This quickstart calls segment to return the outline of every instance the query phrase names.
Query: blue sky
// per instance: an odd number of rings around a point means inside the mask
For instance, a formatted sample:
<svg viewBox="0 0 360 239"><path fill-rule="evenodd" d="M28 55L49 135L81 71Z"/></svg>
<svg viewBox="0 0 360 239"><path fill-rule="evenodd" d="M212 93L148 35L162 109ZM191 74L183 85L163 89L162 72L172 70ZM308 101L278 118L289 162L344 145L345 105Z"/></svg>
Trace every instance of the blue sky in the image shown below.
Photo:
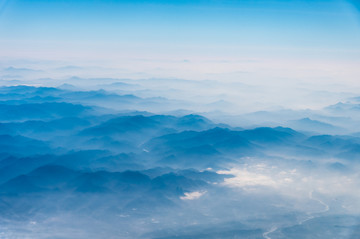
<svg viewBox="0 0 360 239"><path fill-rule="evenodd" d="M226 66L220 64L218 72L252 71L266 66L270 70L277 71L276 66L269 66L269 62L280 65L281 63L304 64L313 61L333 61L324 68L331 68L331 64L340 65L359 60L360 42L360 20L358 8L354 2L339 0L287 1L283 0L273 1L248 0L242 1L222 1L218 0L208 1L167 1L163 0L145 1L118 1L30 0L2 0L0 6L0 58L8 58L54 60L64 60L78 62L91 60L100 64L109 61L113 62L112 67L121 65L130 69L135 61L140 71L150 71L165 67L168 71L161 76L189 77L193 75L182 75L183 70L204 72L209 68L211 73L216 66L203 63L217 61L222 63L229 62ZM264 62L255 66L239 65L233 62ZM186 68L180 65L184 63L195 63L191 66ZM195 73L192 78L207 76ZM182 62L176 65L169 62Z"/></svg>
<svg viewBox="0 0 360 239"><path fill-rule="evenodd" d="M193 45L227 47L252 46L269 48L273 47L290 48L351 49L359 47L359 23L356 19L355 8L351 10L351 4L344 1L208 1L80 1L70 1L20 0L4 1L4 6L1 15L1 39L10 45L41 42L46 46L61 46L61 42L65 42L75 46L80 42L96 46L106 44L123 47L135 45L142 45L189 46Z"/></svg>

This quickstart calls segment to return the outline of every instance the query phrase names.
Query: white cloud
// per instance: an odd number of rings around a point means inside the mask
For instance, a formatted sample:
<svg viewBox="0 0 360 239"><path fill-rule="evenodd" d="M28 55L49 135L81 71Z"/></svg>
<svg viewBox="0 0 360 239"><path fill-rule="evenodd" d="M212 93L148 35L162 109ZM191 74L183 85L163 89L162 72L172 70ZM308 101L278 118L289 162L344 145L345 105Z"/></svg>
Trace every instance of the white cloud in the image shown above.
<svg viewBox="0 0 360 239"><path fill-rule="evenodd" d="M219 171L216 173L223 174L230 174L236 176L232 178L227 178L224 180L224 184L228 186L238 187L253 186L275 186L276 182L270 177L261 173L251 172L245 169L232 169L228 171Z"/></svg>
<svg viewBox="0 0 360 239"><path fill-rule="evenodd" d="M183 194L186 196L181 196L180 199L183 200L193 200L198 199L206 193L206 191L193 191L195 192L185 193Z"/></svg>

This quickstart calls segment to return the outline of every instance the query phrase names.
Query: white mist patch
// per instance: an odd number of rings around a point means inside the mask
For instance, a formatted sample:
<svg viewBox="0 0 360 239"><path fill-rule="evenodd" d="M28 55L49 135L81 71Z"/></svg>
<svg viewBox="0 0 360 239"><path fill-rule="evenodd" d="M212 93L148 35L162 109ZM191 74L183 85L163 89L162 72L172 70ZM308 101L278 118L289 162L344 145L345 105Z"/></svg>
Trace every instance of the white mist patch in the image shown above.
<svg viewBox="0 0 360 239"><path fill-rule="evenodd" d="M293 184L296 179L299 175L296 169L290 169L282 170L277 167L279 166L270 166L263 163L251 165L246 165L241 168L233 168L229 170L223 170L217 171L218 174L222 174L233 175L234 177L225 179L223 185L231 187L240 187L244 188L248 187L265 186L278 189Z"/></svg>
<svg viewBox="0 0 360 239"><path fill-rule="evenodd" d="M228 186L238 187L253 186L275 186L276 182L270 177L266 175L259 173L254 172L250 172L246 169L235 169L235 168L228 171L222 170L224 171L219 171L216 173L223 174L228 174L236 176L232 178L227 178L224 180L224 184Z"/></svg>
<svg viewBox="0 0 360 239"><path fill-rule="evenodd" d="M206 191L193 191L195 192L185 193L183 194L186 196L181 196L180 199L183 200L193 200L198 199L206 193Z"/></svg>
<svg viewBox="0 0 360 239"><path fill-rule="evenodd" d="M220 185L232 188L239 188L248 192L263 193L266 186L271 191L279 195L285 196L289 199L291 198L298 202L299 210L307 206L300 201L307 202L315 202L318 208L311 209L318 212L326 212L335 207L340 210L339 207L346 209L348 213L358 213L360 194L360 190L358 186L360 175L359 173L349 173L346 175L340 174L339 172L326 170L310 170L299 167L295 169L280 164L276 165L257 164L253 165L246 164L241 167L233 168L226 170L217 171L218 174L232 175L233 177L225 179ZM332 208L328 205L332 203Z"/></svg>

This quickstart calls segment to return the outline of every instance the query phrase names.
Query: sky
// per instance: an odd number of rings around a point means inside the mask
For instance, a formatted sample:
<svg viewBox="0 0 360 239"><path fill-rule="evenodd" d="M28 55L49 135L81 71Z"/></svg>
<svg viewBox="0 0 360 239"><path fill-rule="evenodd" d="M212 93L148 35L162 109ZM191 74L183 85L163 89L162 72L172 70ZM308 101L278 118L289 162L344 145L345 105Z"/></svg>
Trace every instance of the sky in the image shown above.
<svg viewBox="0 0 360 239"><path fill-rule="evenodd" d="M208 79L239 80L268 84L287 84L288 82L347 83L357 86L360 58L360 28L359 5L357 1L335 0L292 1L278 0L263 1L259 0L227 1L175 0L171 1L159 0L148 1L82 0L0 0L0 57L3 66L15 59L46 61L62 61L72 65L88 65L122 69L131 77L169 77L200 80Z"/></svg>

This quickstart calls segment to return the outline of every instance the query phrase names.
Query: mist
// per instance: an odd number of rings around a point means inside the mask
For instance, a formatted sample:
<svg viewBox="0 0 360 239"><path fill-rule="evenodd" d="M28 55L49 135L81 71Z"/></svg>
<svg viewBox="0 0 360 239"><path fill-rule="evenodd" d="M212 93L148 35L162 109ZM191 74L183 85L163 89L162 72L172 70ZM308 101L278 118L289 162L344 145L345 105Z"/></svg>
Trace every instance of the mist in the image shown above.
<svg viewBox="0 0 360 239"><path fill-rule="evenodd" d="M359 201L359 140L357 128L358 110L357 98L352 94L340 94L346 100L317 109L303 109L279 108L241 113L233 107L207 103L215 100L216 94L210 93L199 95L188 90L206 86L220 91L221 82L205 81L146 79L142 80L94 79L72 77L68 79L52 80L47 85L42 79L22 80L13 85L5 85L0 88L1 110L0 180L1 236L5 238L292 238L349 238L358 237ZM154 87L163 81L164 94ZM257 88L240 85L251 91ZM176 97L188 94L184 99Z"/></svg>
<svg viewBox="0 0 360 239"><path fill-rule="evenodd" d="M359 55L360 51L359 4L351 0L311 1L165 1L161 0L143 1L79 1L2 0L0 7L0 239L15 239L149 238L157 239L184 238L313 239L360 239L360 134Z"/></svg>

